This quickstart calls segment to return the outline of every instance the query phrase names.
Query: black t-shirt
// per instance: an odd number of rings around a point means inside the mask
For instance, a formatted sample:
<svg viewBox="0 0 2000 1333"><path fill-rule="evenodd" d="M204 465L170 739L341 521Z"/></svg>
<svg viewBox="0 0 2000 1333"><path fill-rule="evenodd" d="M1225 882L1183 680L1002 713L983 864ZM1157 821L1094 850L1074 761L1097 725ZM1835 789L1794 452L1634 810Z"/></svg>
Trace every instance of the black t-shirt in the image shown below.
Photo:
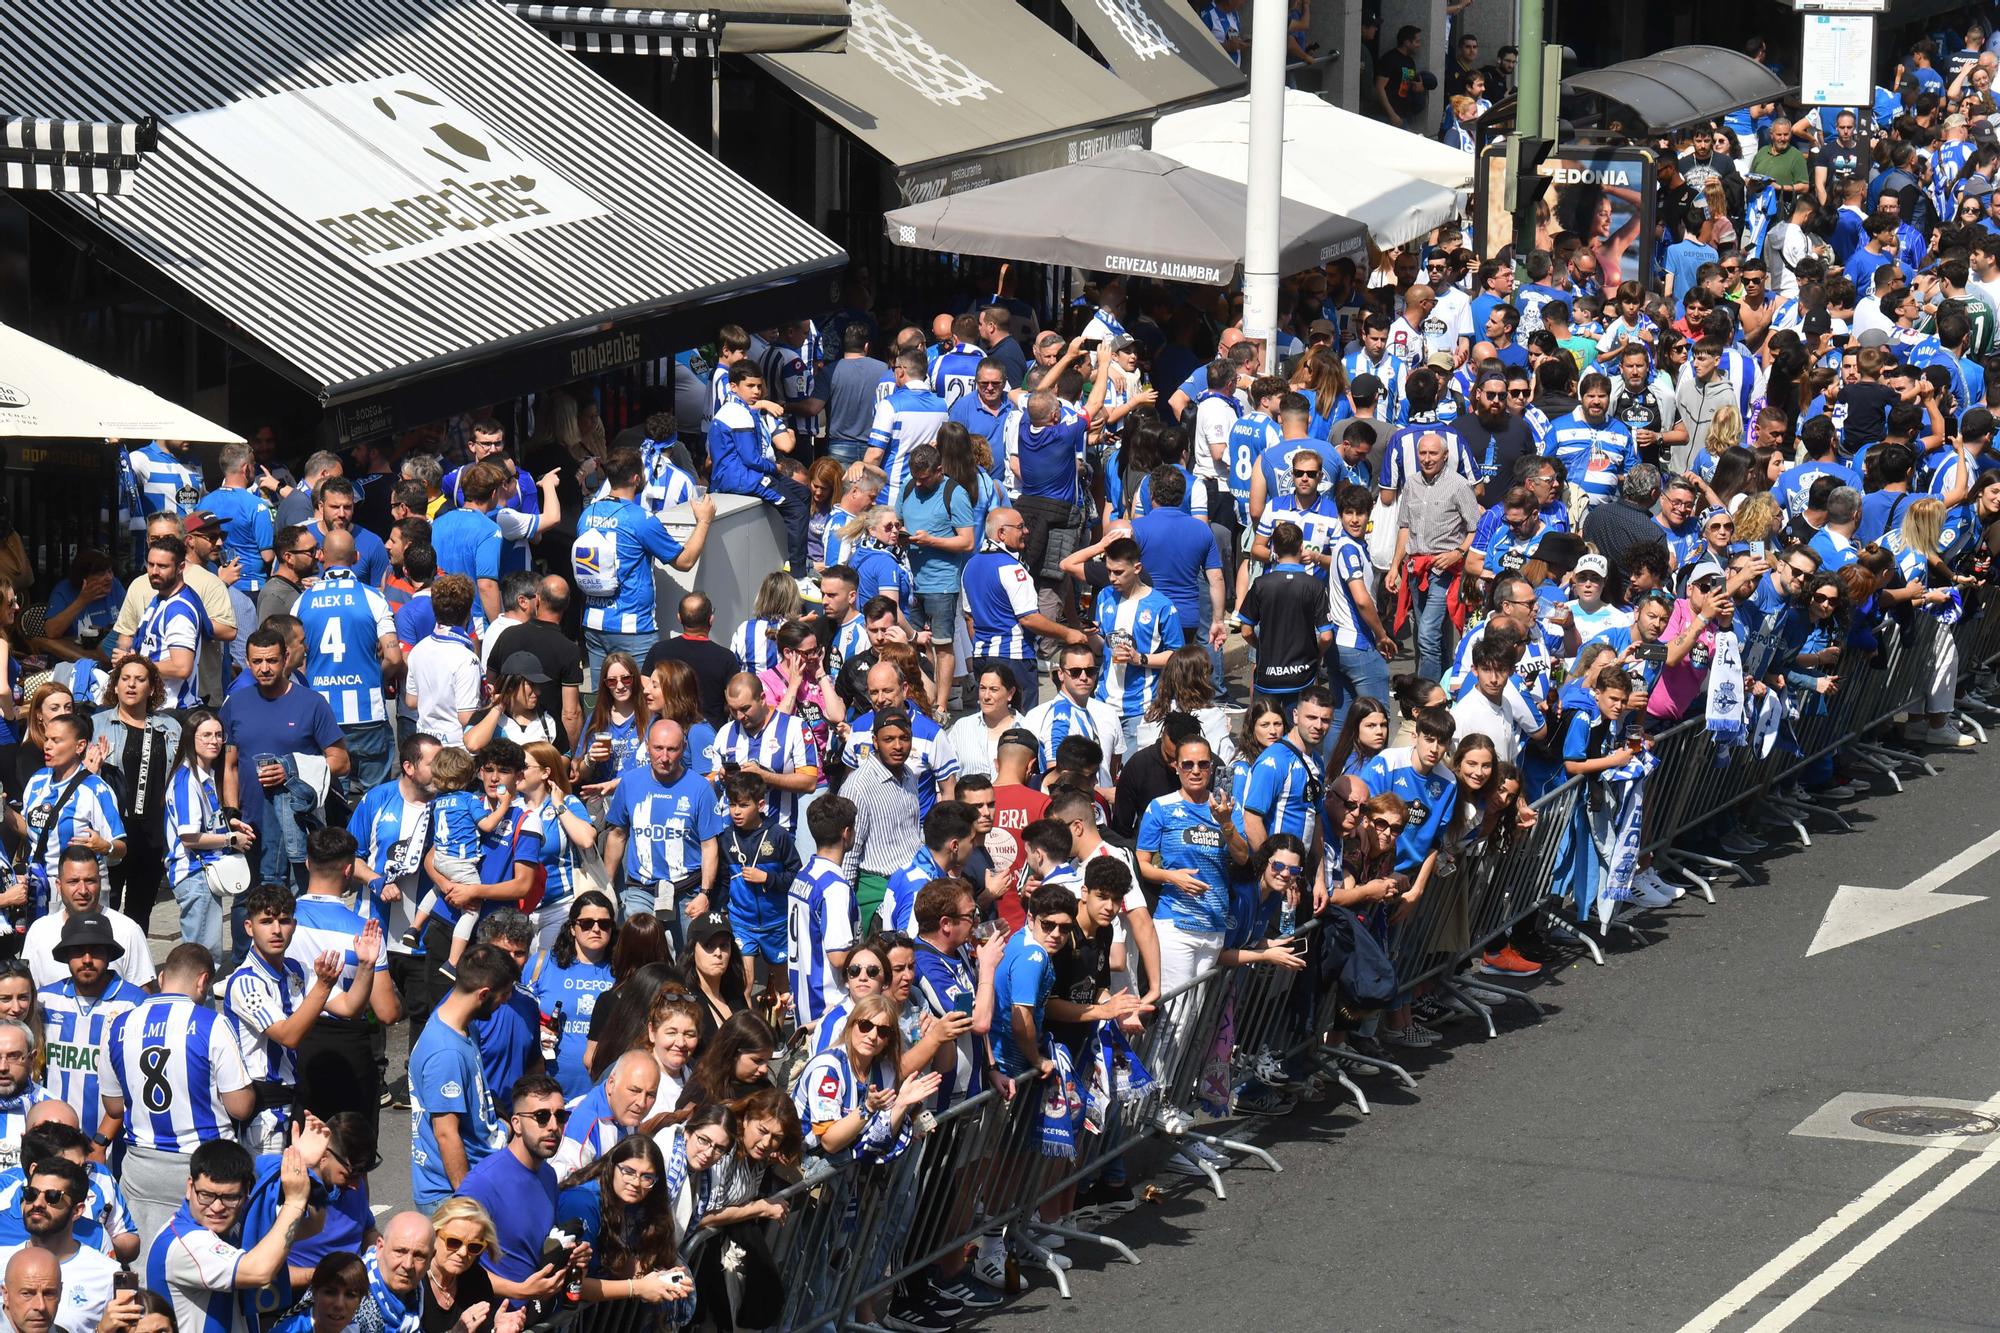
<svg viewBox="0 0 2000 1333"><path fill-rule="evenodd" d="M1876 382L1858 381L1844 386L1839 390L1839 401L1847 406L1846 420L1841 433L1845 452L1850 454L1864 446L1881 441L1885 431L1887 414L1899 400L1896 392Z"/></svg>
<svg viewBox="0 0 2000 1333"><path fill-rule="evenodd" d="M532 620L512 625L503 631L495 643L488 661L497 671L511 653L525 651L534 656L551 682L540 689L539 709L555 726L558 748L567 753L576 738L568 737L562 725L561 709L564 686L582 686L581 652L554 624Z"/></svg>
<svg viewBox="0 0 2000 1333"><path fill-rule="evenodd" d="M490 1276L482 1266L475 1263L459 1276L455 1285L453 1306L446 1308L441 1306L430 1283L424 1282L420 1320L423 1333L449 1333L464 1312L479 1304L489 1304L489 1313L479 1328L482 1332L493 1327L496 1310L492 1309L494 1294Z"/></svg>
<svg viewBox="0 0 2000 1333"><path fill-rule="evenodd" d="M1284 565L1271 568L1253 583L1240 609L1244 625L1256 627L1256 658L1253 687L1258 693L1291 694L1314 682L1321 654L1316 631L1328 623L1328 585L1303 566Z"/></svg>
<svg viewBox="0 0 2000 1333"><path fill-rule="evenodd" d="M1811 165L1815 169L1826 168L1829 186L1860 176L1867 149L1859 140L1852 147L1844 147L1834 139L1830 139L1812 156Z"/></svg>
<svg viewBox="0 0 2000 1333"><path fill-rule="evenodd" d="M1427 91L1422 83L1420 71L1412 58L1395 47L1379 56L1376 71L1377 78L1386 78L1386 94L1390 106L1398 116L1406 119L1421 112L1427 100Z"/></svg>
<svg viewBox="0 0 2000 1333"><path fill-rule="evenodd" d="M1464 414L1453 423L1482 476L1492 477L1504 488L1499 479L1511 478L1516 460L1525 455L1538 452L1532 430L1521 417L1510 414L1500 426L1490 429L1474 414Z"/></svg>
<svg viewBox="0 0 2000 1333"><path fill-rule="evenodd" d="M1111 979L1110 958L1113 932L1108 927L1093 937L1085 937L1080 929L1072 930L1068 945L1053 957L1055 977L1051 996L1082 1005L1095 1004L1098 996L1110 990ZM1050 1035L1069 1048L1080 1069L1084 1066L1083 1056L1096 1032L1096 1023L1063 1023L1050 1020Z"/></svg>
<svg viewBox="0 0 2000 1333"><path fill-rule="evenodd" d="M684 636L673 636L657 641L649 651L641 669L649 674L659 662L672 660L686 663L696 674L700 697L700 707L705 719L719 728L727 719L724 695L728 680L742 669L735 655L729 648L710 639L691 639Z"/></svg>

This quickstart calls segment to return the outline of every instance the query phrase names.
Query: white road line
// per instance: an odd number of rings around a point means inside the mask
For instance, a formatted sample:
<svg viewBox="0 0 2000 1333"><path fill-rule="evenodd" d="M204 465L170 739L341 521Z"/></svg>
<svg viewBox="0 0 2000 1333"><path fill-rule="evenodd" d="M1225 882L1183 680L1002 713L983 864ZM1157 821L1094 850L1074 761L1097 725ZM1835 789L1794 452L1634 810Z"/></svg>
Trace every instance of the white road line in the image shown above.
<svg viewBox="0 0 2000 1333"><path fill-rule="evenodd" d="M1749 1333L1778 1333L1792 1325L1884 1251L2000 1163L2000 1153L1989 1147L1948 1175L1750 1327Z"/></svg>
<svg viewBox="0 0 2000 1333"><path fill-rule="evenodd" d="M1676 1333L1711 1333L1832 1241L1940 1164L1960 1155L1960 1148L1936 1145L1922 1150L1894 1169L1806 1235L1752 1273L1681 1327ZM1883 1243L1884 1247L1999 1162L2000 1158L1983 1153L1972 1165L1981 1169ZM1982 1112L2000 1111L2000 1091L1981 1105ZM1811 1306L1807 1304L1783 1323L1770 1326L1772 1330L1785 1327ZM1844 1264L1873 1242L1873 1236L1840 1261ZM1966 1168L1962 1167L1933 1191L1945 1189ZM1783 1309L1809 1288L1803 1288L1779 1308ZM1898 1224L1904 1215L1900 1215L1884 1227L1884 1232ZM1931 1195L1925 1194L1910 1209L1920 1207ZM1766 1326L1761 1322L1755 1328L1763 1331Z"/></svg>

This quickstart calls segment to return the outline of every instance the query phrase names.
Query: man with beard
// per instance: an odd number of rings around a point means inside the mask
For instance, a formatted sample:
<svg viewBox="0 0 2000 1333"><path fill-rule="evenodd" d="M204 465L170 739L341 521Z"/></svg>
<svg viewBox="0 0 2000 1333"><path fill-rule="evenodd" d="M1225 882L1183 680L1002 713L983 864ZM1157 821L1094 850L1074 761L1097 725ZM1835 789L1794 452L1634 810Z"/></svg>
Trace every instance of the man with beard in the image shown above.
<svg viewBox="0 0 2000 1333"><path fill-rule="evenodd" d="M519 975L511 960L492 945L473 945L461 958L452 990L436 1007L410 1055L409 1073L412 1107L412 1200L419 1208L432 1209L455 1191L477 1164L506 1144L506 1129L494 1114L493 1099L485 1082L478 1044L470 1031L473 1022L487 1018L507 999Z"/></svg>
<svg viewBox="0 0 2000 1333"><path fill-rule="evenodd" d="M1517 458L1537 451L1533 432L1522 418L1509 412L1505 372L1489 372L1481 375L1473 390L1470 415L1460 415L1453 424L1464 447L1476 468L1483 503L1485 487L1495 479L1510 477Z"/></svg>
<svg viewBox="0 0 2000 1333"><path fill-rule="evenodd" d="M36 1037L28 1026L17 1020L0 1020L0 1161L11 1165L19 1159L21 1140L31 1117L31 1108L53 1096L33 1078L32 1068Z"/></svg>
<svg viewBox="0 0 2000 1333"><path fill-rule="evenodd" d="M8 1261L22 1249L41 1249L55 1257L61 1273L61 1299L54 1316L54 1325L64 1333L95 1333L114 1295L113 1279L120 1267L106 1254L77 1240L72 1229L85 1204L88 1182L84 1167L54 1154L42 1160L29 1172L20 1207L28 1240L0 1252L0 1261Z"/></svg>
<svg viewBox="0 0 2000 1333"><path fill-rule="evenodd" d="M538 1300L552 1296L564 1282L564 1269L541 1263L542 1248L556 1222L557 1173L550 1162L560 1148L567 1116L562 1087L548 1075L530 1075L517 1082L512 1091L509 1121L512 1137L506 1148L488 1156L463 1179L459 1193L482 1204L494 1221L499 1246L488 1262L496 1298ZM580 1268L589 1258L589 1245L580 1243L571 1249L568 1264ZM638 1052L650 1063L650 1052Z"/></svg>

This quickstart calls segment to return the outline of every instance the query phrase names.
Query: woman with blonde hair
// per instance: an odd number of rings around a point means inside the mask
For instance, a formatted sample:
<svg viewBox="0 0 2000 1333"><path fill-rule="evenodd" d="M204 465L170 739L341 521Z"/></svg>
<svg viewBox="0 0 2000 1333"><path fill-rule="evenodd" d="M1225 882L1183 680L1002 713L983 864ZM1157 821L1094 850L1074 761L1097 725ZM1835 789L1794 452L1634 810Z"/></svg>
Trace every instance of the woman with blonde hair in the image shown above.
<svg viewBox="0 0 2000 1333"><path fill-rule="evenodd" d="M478 1201L457 1195L439 1204L430 1217L436 1245L422 1296L422 1328L429 1333L460 1327L466 1333L481 1333L494 1328L498 1305L489 1274L480 1260L484 1254L498 1254L498 1235L490 1214ZM371 1279L377 1276L371 1251L368 1260Z"/></svg>
<svg viewBox="0 0 2000 1333"><path fill-rule="evenodd" d="M845 562L857 572L856 605L864 605L876 595L888 597L902 608L907 607L914 594L912 575L900 549L905 529L894 507L878 504L870 507L841 529Z"/></svg>
<svg viewBox="0 0 2000 1333"><path fill-rule="evenodd" d="M1774 495L1768 491L1761 491L1745 499L1735 515L1737 541L1747 544L1756 552L1766 554L1773 553L1784 539L1785 517Z"/></svg>
<svg viewBox="0 0 2000 1333"><path fill-rule="evenodd" d="M801 614L802 604L796 580L781 569L767 574L760 584L753 603L751 616L736 628L728 645L742 670L754 674L778 666L780 653L774 637L779 626Z"/></svg>
<svg viewBox="0 0 2000 1333"><path fill-rule="evenodd" d="M25 723L21 740L4 775L6 790L18 799L30 777L43 766L43 749L46 725L55 719L72 715L76 709L76 699L69 687L52 680L46 680L34 687L18 711Z"/></svg>
<svg viewBox="0 0 2000 1333"><path fill-rule="evenodd" d="M1725 404L1717 408L1710 422L1704 445L1694 455L1690 467L1697 477L1706 479L1712 476L1719 461L1729 449L1742 446L1743 440L1743 421L1740 411L1732 404Z"/></svg>
<svg viewBox="0 0 2000 1333"><path fill-rule="evenodd" d="M1929 669L1926 715L1922 720L1913 715L1905 725L1904 737L1947 748L1971 748L1977 741L1951 724L1960 659L1955 639L1942 615L1954 606L1956 580L1942 556L1943 534L1948 511L1942 500L1927 496L1910 504L1890 548L1895 552L1897 568L1905 581L1906 600L1930 611L1938 620L1938 633L1930 636L1935 646Z"/></svg>

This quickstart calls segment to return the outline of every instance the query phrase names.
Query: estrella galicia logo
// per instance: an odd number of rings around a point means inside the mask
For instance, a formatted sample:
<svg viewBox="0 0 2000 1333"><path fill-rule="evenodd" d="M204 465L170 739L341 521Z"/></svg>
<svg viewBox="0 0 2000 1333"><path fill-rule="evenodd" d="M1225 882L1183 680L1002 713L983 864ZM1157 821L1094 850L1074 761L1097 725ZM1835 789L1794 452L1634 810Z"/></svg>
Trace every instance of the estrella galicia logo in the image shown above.
<svg viewBox="0 0 2000 1333"><path fill-rule="evenodd" d="M26 391L12 384L0 381L0 408L23 408L29 405L30 398Z"/></svg>

